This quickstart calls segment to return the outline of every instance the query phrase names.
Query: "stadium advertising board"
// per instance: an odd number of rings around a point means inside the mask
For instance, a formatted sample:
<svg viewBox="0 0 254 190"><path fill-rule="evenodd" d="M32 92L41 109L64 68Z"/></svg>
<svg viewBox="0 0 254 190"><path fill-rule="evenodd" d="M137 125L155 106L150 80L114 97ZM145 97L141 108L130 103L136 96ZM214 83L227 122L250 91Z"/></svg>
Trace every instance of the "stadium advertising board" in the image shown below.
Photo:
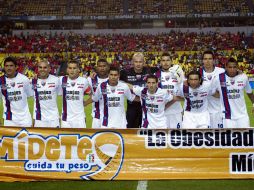
<svg viewBox="0 0 254 190"><path fill-rule="evenodd" d="M70 129L41 129L3 128L0 128L0 181L56 180L67 179L74 180L78 179L82 180L130 180L175 179L211 179L234 178L254 178L254 129L246 129L200 130L100 130L86 129L82 130Z"/></svg>

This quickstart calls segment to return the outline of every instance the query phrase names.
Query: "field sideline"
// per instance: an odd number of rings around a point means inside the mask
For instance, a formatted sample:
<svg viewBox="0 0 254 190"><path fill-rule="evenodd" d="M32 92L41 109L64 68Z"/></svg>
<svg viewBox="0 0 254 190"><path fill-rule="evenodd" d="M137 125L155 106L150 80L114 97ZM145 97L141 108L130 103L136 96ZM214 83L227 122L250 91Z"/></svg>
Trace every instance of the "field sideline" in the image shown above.
<svg viewBox="0 0 254 190"><path fill-rule="evenodd" d="M136 190L138 185L138 181L52 181L48 182L15 182L11 183L5 182L0 182L0 190L11 190L15 189L22 190L51 190L55 189L68 190L66 189L85 190L83 189L94 190L98 189L101 190L113 190L117 189L122 190ZM242 180L238 180L234 179L232 180L178 180L148 181L147 186L147 190L159 190L170 189L179 190L183 189L200 190L225 189L228 190L248 190L253 189L254 184L254 180L250 179ZM246 95L246 101L248 112L250 116L251 126L254 126L254 118L251 112L252 105ZM91 105L87 107L86 106L85 110L87 118L87 127L90 128L91 124ZM29 100L29 106L31 112L32 110L33 102L31 98ZM61 110L61 97L59 96L58 101L59 110ZM2 101L0 101L0 114L2 115L3 108L2 105ZM139 190L145 190L143 187Z"/></svg>

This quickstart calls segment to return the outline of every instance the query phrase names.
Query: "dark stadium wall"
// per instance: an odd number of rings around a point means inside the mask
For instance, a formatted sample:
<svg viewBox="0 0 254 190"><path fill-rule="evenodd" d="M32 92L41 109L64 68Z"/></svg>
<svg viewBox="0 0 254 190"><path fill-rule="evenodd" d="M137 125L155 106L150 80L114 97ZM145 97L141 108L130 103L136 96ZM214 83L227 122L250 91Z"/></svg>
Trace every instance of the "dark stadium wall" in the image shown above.
<svg viewBox="0 0 254 190"><path fill-rule="evenodd" d="M212 32L221 32L223 33L228 32L235 33L239 32L243 32L247 35L249 35L254 32L254 26L247 26L245 27L219 27L199 28L179 28L175 29L165 28L154 28L134 29L101 29L93 30L95 29L77 30L13 30L13 35L19 35L22 33L25 35L33 34L38 32L42 34L48 33L56 33L61 34L59 33L67 34L71 32L75 33L84 34L95 34L93 35L102 34L119 34L140 33L146 33L153 34L166 33L172 31L172 30L184 32L207 33Z"/></svg>

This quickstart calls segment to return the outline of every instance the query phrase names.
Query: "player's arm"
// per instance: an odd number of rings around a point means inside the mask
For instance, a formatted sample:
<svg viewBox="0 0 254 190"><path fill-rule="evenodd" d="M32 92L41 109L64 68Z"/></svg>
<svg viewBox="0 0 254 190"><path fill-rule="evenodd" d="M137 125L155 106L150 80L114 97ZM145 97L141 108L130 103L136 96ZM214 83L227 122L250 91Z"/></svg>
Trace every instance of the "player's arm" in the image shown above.
<svg viewBox="0 0 254 190"><path fill-rule="evenodd" d="M219 87L220 89L220 83L218 78L214 78L212 81L211 85L210 86L210 92L209 90L210 95L216 98L220 98Z"/></svg>
<svg viewBox="0 0 254 190"><path fill-rule="evenodd" d="M136 98L137 96L131 92L131 89L127 86L126 85L125 91L125 95L128 100L132 102L133 101L138 99Z"/></svg>
<svg viewBox="0 0 254 190"><path fill-rule="evenodd" d="M32 81L31 81L27 78L28 79L24 81L24 90L27 96L28 97L29 97L33 96L34 92L33 88L32 87Z"/></svg>
<svg viewBox="0 0 254 190"><path fill-rule="evenodd" d="M98 102L101 96L102 96L101 87L100 89L101 85L98 85L100 86L96 89L95 93L91 96L92 101L94 102Z"/></svg>
<svg viewBox="0 0 254 190"><path fill-rule="evenodd" d="M247 95L251 101L252 105L252 112L254 115L254 97L252 89L249 82L248 78L247 77L245 89Z"/></svg>
<svg viewBox="0 0 254 190"><path fill-rule="evenodd" d="M215 91L215 92L212 96L216 98L220 98L220 93L217 91Z"/></svg>
<svg viewBox="0 0 254 190"><path fill-rule="evenodd" d="M165 106L165 110L175 103L175 102L184 100L185 99L179 96L173 96L173 99L171 101L167 102Z"/></svg>
<svg viewBox="0 0 254 190"><path fill-rule="evenodd" d="M133 85L129 83L126 83L131 91L133 91Z"/></svg>

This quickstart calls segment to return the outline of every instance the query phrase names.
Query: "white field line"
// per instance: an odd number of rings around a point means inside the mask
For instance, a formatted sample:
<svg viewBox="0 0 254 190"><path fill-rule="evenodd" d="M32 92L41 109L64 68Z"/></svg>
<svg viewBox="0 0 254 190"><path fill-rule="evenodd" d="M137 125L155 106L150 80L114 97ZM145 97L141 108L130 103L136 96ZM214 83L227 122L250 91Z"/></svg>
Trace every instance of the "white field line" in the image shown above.
<svg viewBox="0 0 254 190"><path fill-rule="evenodd" d="M138 181L137 190L147 190L148 182L149 181Z"/></svg>

